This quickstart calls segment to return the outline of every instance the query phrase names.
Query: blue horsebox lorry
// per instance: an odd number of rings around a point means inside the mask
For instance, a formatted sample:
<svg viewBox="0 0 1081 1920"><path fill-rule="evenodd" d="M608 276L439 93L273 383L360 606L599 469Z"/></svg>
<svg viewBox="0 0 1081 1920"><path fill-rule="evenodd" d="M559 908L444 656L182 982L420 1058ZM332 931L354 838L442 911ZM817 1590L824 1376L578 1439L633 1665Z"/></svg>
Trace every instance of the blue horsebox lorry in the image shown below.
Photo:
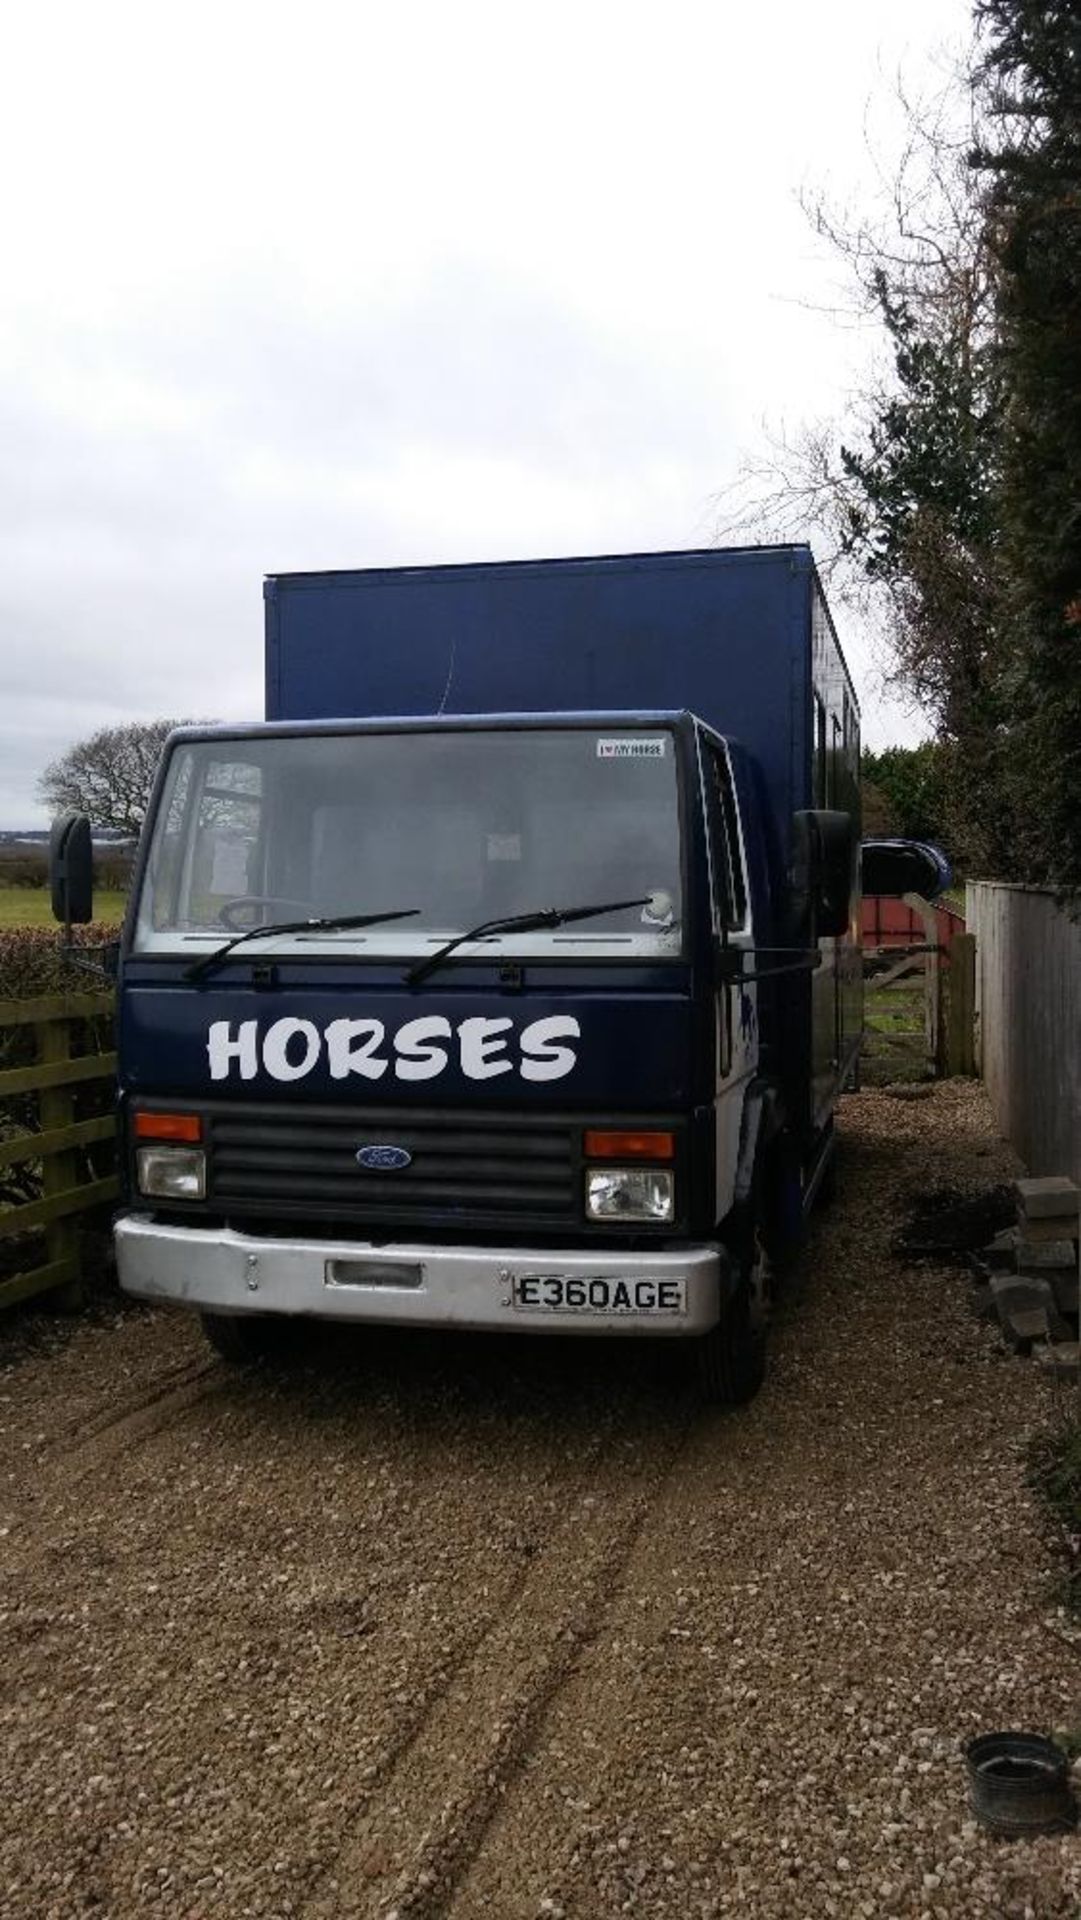
<svg viewBox="0 0 1081 1920"><path fill-rule="evenodd" d="M278 575L266 581L266 722L180 729L168 740L147 820L119 955L119 1092L127 1202L115 1228L120 1281L133 1294L197 1308L214 1345L229 1358L253 1357L294 1317L574 1335L662 1336L685 1341L713 1398L742 1402L762 1380L770 1289L831 1166L835 1103L856 1065L860 1036L858 705L808 547L796 545L517 563ZM54 898L71 918L84 908L74 842L60 823Z"/></svg>

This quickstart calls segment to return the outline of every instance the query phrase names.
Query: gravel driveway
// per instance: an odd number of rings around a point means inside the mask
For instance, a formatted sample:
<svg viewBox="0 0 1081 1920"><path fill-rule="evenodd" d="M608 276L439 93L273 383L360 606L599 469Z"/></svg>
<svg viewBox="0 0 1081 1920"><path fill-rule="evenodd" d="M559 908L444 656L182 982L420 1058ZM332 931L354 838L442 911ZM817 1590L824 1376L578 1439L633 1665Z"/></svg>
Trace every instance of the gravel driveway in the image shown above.
<svg viewBox="0 0 1081 1920"><path fill-rule="evenodd" d="M781 1313L769 1386L750 1410L730 1416L690 1404L669 1356L625 1346L337 1335L289 1372L230 1373L184 1317L130 1310L26 1353L16 1319L0 1325L0 1915L6 1920L77 1916L302 1916L302 1920L658 1916L1076 1915L1081 1909L1081 1839L995 1843L968 1821L958 1742L980 1729L1077 1726L1080 1664L1052 1598L1053 1550L1025 1481L1025 1448L1054 1414L1053 1389L969 1315L963 1274L891 1261L886 1246L906 1189L1010 1173L978 1087L956 1081L915 1102L869 1092L845 1103L840 1199L814 1232L804 1290Z"/></svg>

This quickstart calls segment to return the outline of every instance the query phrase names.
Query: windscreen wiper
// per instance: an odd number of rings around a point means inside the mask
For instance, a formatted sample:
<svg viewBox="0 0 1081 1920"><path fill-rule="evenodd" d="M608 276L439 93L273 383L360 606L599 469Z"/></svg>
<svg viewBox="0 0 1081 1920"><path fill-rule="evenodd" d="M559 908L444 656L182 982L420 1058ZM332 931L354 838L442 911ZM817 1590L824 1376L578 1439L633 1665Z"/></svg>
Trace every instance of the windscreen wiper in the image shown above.
<svg viewBox="0 0 1081 1920"><path fill-rule="evenodd" d="M449 955L462 945L474 940L503 933L539 931L613 912L649 905L653 898L653 894L635 899L607 902L583 907L564 909L553 908L487 921L455 936L432 954L413 966L405 975L406 985L417 985L438 968Z"/></svg>
<svg viewBox="0 0 1081 1920"><path fill-rule="evenodd" d="M274 923L246 928L207 954L202 956L186 969L184 979L194 981L209 974L240 944L258 937L282 936L290 934L356 929L418 915L421 909L410 909L391 912L346 916L317 917L288 923Z"/></svg>

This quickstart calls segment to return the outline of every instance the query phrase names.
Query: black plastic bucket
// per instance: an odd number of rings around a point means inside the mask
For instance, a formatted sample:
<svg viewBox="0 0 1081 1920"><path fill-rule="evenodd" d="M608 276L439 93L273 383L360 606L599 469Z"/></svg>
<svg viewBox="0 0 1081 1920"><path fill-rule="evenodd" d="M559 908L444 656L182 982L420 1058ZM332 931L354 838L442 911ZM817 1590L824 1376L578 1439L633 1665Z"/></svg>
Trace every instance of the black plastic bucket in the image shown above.
<svg viewBox="0 0 1081 1920"><path fill-rule="evenodd" d="M999 1834L1016 1837L1066 1830L1077 1824L1077 1810L1071 1789L1067 1759L1062 1750L1046 1737L1024 1733L1008 1732L979 1736L965 1747L972 1808L983 1824Z"/></svg>

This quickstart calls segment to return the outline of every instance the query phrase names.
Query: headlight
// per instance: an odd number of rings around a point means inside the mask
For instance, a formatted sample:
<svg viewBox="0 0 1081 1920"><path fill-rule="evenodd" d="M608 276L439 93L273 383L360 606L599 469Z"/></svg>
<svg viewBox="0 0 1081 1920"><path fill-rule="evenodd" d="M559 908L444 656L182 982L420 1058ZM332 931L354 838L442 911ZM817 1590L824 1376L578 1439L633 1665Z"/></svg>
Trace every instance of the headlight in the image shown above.
<svg viewBox="0 0 1081 1920"><path fill-rule="evenodd" d="M187 1200L204 1199L206 1189L205 1156L203 1150L164 1146L138 1148L136 1155L138 1187L141 1193L149 1196Z"/></svg>
<svg viewBox="0 0 1081 1920"><path fill-rule="evenodd" d="M674 1215L674 1179L671 1171L639 1167L592 1169L586 1174L586 1209L588 1218L628 1222L634 1220L659 1222L670 1221Z"/></svg>

